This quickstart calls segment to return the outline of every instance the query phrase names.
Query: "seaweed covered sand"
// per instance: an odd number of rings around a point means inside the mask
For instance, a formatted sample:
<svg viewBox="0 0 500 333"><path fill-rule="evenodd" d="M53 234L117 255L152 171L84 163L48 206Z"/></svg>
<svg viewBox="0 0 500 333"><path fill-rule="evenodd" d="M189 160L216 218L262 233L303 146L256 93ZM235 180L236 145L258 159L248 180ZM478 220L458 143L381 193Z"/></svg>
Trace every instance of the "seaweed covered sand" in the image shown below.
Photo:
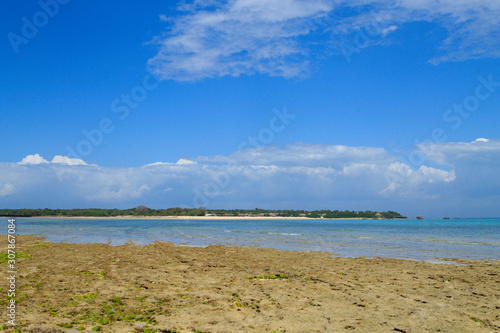
<svg viewBox="0 0 500 333"><path fill-rule="evenodd" d="M178 246L159 242L145 246L127 245L49 243L40 237L18 236L16 328L3 323L4 332L37 332L237 332L339 332L343 331L380 332L500 332L500 264L495 261L455 260L462 265L439 264L395 259L338 258L329 253L284 251L252 248L215 246L203 248ZM3 278L0 287L5 294L9 282ZM2 240L1 248L7 249L6 240Z"/></svg>

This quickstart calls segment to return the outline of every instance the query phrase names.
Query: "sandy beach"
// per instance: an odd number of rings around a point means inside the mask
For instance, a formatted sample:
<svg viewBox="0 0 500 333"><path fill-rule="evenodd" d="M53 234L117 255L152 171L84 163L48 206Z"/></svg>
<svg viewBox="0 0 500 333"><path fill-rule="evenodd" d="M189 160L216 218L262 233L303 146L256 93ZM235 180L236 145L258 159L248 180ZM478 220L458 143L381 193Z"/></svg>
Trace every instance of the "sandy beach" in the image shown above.
<svg viewBox="0 0 500 333"><path fill-rule="evenodd" d="M291 220L320 219L320 218L292 217L288 217L278 216L274 217L270 216L269 217L265 216L133 216L130 215L126 216L113 216L109 217L87 216L36 216L32 218L48 218L52 219L56 218L67 219L142 219L146 220L150 219L159 220L165 219L163 220ZM369 218L330 218L327 220L360 220L367 219Z"/></svg>
<svg viewBox="0 0 500 333"><path fill-rule="evenodd" d="M17 264L17 322L19 331L32 333L71 332L283 332L491 332L500 331L500 264L496 261L455 260L461 265L433 264L427 262L389 259L339 258L329 253L285 251L237 247L211 246L204 248L180 246L159 242L144 246L129 244L116 247L104 244L68 244L46 242L42 237L18 236L16 244L20 252ZM0 287L5 296L9 287L6 279L2 279ZM2 237L1 248L7 249L6 237ZM13 332L15 327L4 325L5 332ZM8 271L5 262L2 270Z"/></svg>

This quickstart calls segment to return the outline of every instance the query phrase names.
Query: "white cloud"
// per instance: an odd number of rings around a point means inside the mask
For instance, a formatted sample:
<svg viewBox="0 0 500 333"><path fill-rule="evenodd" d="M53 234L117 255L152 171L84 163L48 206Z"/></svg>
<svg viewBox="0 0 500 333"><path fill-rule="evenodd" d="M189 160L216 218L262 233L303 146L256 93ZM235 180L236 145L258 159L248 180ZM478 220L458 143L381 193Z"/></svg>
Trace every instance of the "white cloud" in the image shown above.
<svg viewBox="0 0 500 333"><path fill-rule="evenodd" d="M17 163L20 164L43 164L50 163L38 154L33 154L35 155L28 155L19 162Z"/></svg>
<svg viewBox="0 0 500 333"><path fill-rule="evenodd" d="M332 8L332 4L322 0L236 0L217 4L220 4L216 10L209 10L214 4L210 2L199 2L194 6L181 7L188 13L174 19L170 30L166 36L157 38L154 42L160 45L160 52L148 62L164 79L187 80L195 80L207 77L230 76L238 76L244 74L264 73L273 76L294 77L304 74L308 70L305 54L309 51L298 43L297 38L308 34L317 27L317 21L326 15Z"/></svg>
<svg viewBox="0 0 500 333"><path fill-rule="evenodd" d="M417 146L418 149L422 152L426 159L430 160L442 165L447 165L451 166L462 165L462 163L472 163L482 162L486 163L495 162L500 162L500 140L489 140L480 138L472 142L440 143L424 143Z"/></svg>
<svg viewBox="0 0 500 333"><path fill-rule="evenodd" d="M156 162L145 165L145 167L166 166L169 165L171 166L174 165L188 165L197 164L197 162L186 159L180 158L176 163L162 162Z"/></svg>
<svg viewBox="0 0 500 333"><path fill-rule="evenodd" d="M473 144L475 142L488 142L489 140L490 139L483 138L479 138L474 141L473 140Z"/></svg>
<svg viewBox="0 0 500 333"><path fill-rule="evenodd" d="M375 147L356 147L298 143L279 148L270 146L243 150L227 156L201 156L189 159L181 159L175 163L157 162L143 167L123 168L112 168L70 163L63 157L56 158L55 162L36 165L21 165L13 163L0 163L0 190L6 206L43 207L130 207L142 204L159 207L185 206L234 207L256 206L276 208L286 206L296 208L307 208L384 209L397 209L392 206L395 200L424 200L441 196L443 188L456 181L454 171L424 166L417 170L412 170L384 149ZM402 181L390 183L386 178L387 173L393 171L407 174ZM346 208L342 203L351 205Z"/></svg>
<svg viewBox="0 0 500 333"><path fill-rule="evenodd" d="M353 35L366 28L379 27L370 44L380 44L381 40L406 23L425 21L439 25L447 30L447 36L437 48L434 59L428 59L434 63L500 56L500 2L496 0L444 0L440 1L422 0L358 0L354 1L336 0L257 0L201 1L183 2L179 7L180 15L169 18L160 14L160 20L169 23L169 30L151 42L159 46L159 53L148 62L162 78L183 81L197 80L210 77L249 75L258 73L289 78L308 74L310 61L315 61L314 54L321 53L321 57L332 52L324 45L340 45L341 41L353 40Z"/></svg>
<svg viewBox="0 0 500 333"><path fill-rule="evenodd" d="M180 158L182 159L180 159L175 163L178 165L185 165L196 164L198 163L187 159Z"/></svg>
<svg viewBox="0 0 500 333"><path fill-rule="evenodd" d="M35 155L28 155L19 162L17 163L20 164L47 164L52 163L52 164L75 165L86 165L88 164L84 161L80 159L74 158L70 158L66 156L56 155L50 162L46 160L38 154L33 154Z"/></svg>
<svg viewBox="0 0 500 333"><path fill-rule="evenodd" d="M356 19L362 20L357 24L365 25L376 22L380 23L384 26L400 26L407 23L422 21L432 22L446 29L448 34L440 46L435 57L429 61L436 64L443 61L460 61L490 57L495 58L500 56L500 40L499 36L500 30L500 2L493 0L443 0L439 1L427 0L400 0L393 6L394 1L372 0L360 0L358 4L371 6L376 9L371 10L368 15L359 15ZM378 13L387 14L380 16L374 20Z"/></svg>
<svg viewBox="0 0 500 333"><path fill-rule="evenodd" d="M327 166L339 168L352 163L355 161L359 163L364 162L386 163L397 159L391 155L387 151L381 148L367 147L353 147L338 145L329 145L298 143L281 148L270 146L264 146L245 150L237 152L228 156L220 156L198 157L197 161L226 163L231 164L271 165L288 166L298 165L305 166Z"/></svg>
<svg viewBox="0 0 500 333"><path fill-rule="evenodd" d="M159 166L168 165L172 165L172 163L162 162L155 162L153 163L147 164L143 167L152 167Z"/></svg>
<svg viewBox="0 0 500 333"><path fill-rule="evenodd" d="M282 147L269 146L244 150L225 156L200 156L171 163L161 162L142 167L124 168L112 168L73 162L62 156L54 159L49 163L38 155L31 155L22 160L38 163L0 163L0 193L3 207L58 207L62 208L81 207L132 207L143 204L154 207L191 206L261 208L348 209L396 210L406 214L444 216L457 212L476 216L499 215L498 199L500 191L500 140L490 139L480 141L422 144L415 147L424 153L427 162L415 169L399 161L398 157L381 148L298 143Z"/></svg>
<svg viewBox="0 0 500 333"><path fill-rule="evenodd" d="M417 147L421 150L427 160L452 168L456 178L451 189L453 196L460 194L463 200L476 200L480 198L487 201L491 198L500 195L500 161L500 140L492 140L487 141L483 140L478 140L471 142L444 143L422 144Z"/></svg>
<svg viewBox="0 0 500 333"><path fill-rule="evenodd" d="M81 159L73 158L65 157L67 156L56 155L52 160L50 163L54 163L68 165L87 165L87 163Z"/></svg>
<svg viewBox="0 0 500 333"><path fill-rule="evenodd" d="M110 186L105 186L100 188L99 191L94 194L88 195L84 198L91 201L95 200L107 202L118 201L122 201L131 199L140 198L151 189L146 183L138 187L132 186L129 184L125 183L124 186L117 186L115 190Z"/></svg>

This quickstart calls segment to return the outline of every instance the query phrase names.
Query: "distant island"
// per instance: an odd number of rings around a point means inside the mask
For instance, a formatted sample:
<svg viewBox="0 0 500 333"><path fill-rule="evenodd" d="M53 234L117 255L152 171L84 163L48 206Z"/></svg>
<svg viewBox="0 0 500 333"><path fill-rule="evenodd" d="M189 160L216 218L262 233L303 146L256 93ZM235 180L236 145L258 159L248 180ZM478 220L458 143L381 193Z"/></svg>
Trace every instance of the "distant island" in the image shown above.
<svg viewBox="0 0 500 333"><path fill-rule="evenodd" d="M382 212L368 211L361 211L317 210L313 211L299 210L269 210L256 208L251 210L245 209L207 209L203 207L195 208L182 208L178 207L165 209L154 209L143 206L129 209L100 209L96 208L78 209L0 209L0 216L7 217L115 217L133 216L142 217L193 217L197 216L218 217L269 217L324 218L356 218L379 219L405 219L405 217L398 213L393 211Z"/></svg>

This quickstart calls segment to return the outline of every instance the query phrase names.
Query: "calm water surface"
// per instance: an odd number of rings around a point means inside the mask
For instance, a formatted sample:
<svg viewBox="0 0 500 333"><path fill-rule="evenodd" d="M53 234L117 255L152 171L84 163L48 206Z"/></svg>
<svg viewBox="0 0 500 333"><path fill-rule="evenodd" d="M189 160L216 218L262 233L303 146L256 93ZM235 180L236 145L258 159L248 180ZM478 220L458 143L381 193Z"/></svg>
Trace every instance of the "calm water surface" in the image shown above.
<svg viewBox="0 0 500 333"><path fill-rule="evenodd" d="M59 242L88 243L109 243L119 245L132 241L138 244L146 244L156 241L172 242L178 245L198 246L217 245L229 245L252 246L285 250L318 251L331 252L343 257L385 257L403 259L428 260L437 258L488 259L500 260L500 219L405 220L214 220L100 219L76 219L20 218L16 222L18 234L34 234L44 236L50 241Z"/></svg>

